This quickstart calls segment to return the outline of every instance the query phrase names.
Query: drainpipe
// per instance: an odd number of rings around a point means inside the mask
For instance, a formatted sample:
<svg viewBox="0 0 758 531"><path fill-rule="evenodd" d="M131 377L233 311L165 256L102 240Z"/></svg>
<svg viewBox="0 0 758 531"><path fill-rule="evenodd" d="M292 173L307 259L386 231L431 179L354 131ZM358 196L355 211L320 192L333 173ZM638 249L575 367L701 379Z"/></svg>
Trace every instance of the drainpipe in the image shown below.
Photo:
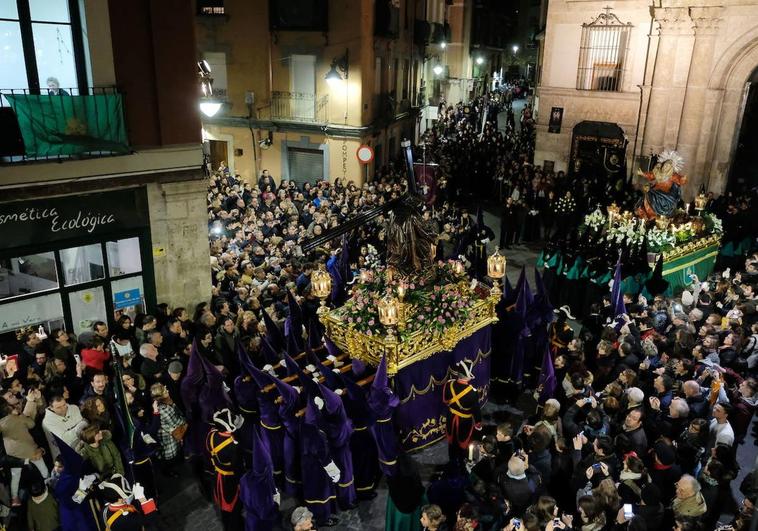
<svg viewBox="0 0 758 531"><path fill-rule="evenodd" d="M649 58L649 53L651 44L652 34L654 23L654 13L655 1L652 0L650 5L651 11L651 16L646 53L645 63L643 71L643 85L640 86L640 96L634 143L632 157L632 162L634 165L637 155L637 146L640 132L639 130L641 119L644 90L645 83L647 78ZM630 183L635 172L634 168L632 168L628 178ZM656 51L656 64L657 60L658 49ZM648 108L649 106L649 99L648 101Z"/></svg>

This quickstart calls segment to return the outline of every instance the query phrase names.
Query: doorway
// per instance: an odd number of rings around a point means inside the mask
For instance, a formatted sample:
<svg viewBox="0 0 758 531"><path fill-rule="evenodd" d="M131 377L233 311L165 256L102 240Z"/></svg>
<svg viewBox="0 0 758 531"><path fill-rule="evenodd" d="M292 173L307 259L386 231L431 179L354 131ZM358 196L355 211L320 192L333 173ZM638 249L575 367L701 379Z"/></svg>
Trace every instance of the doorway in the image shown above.
<svg viewBox="0 0 758 531"><path fill-rule="evenodd" d="M209 140L210 155L212 170L217 171L219 168L221 163L224 162L225 166L229 168L229 161L227 160L228 150L228 146L226 141L214 140Z"/></svg>
<svg viewBox="0 0 758 531"><path fill-rule="evenodd" d="M734 193L742 193L758 184L758 152L755 148L758 144L758 67L750 77L746 85L744 95L744 109L735 152L730 171L727 190Z"/></svg>
<svg viewBox="0 0 758 531"><path fill-rule="evenodd" d="M315 118L315 69L316 55L291 55L291 74L290 78L291 82L291 93L290 108L293 119L311 121Z"/></svg>

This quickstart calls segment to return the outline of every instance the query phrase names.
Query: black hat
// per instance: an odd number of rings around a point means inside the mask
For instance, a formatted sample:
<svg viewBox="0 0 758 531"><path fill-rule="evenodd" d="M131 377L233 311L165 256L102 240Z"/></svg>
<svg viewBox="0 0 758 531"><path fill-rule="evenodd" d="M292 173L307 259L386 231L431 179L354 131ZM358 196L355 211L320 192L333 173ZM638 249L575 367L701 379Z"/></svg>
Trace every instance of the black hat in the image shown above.
<svg viewBox="0 0 758 531"><path fill-rule="evenodd" d="M674 464L676 458L675 453L672 447L664 442L657 442L654 447L654 451L655 455L660 463L665 466L669 466Z"/></svg>

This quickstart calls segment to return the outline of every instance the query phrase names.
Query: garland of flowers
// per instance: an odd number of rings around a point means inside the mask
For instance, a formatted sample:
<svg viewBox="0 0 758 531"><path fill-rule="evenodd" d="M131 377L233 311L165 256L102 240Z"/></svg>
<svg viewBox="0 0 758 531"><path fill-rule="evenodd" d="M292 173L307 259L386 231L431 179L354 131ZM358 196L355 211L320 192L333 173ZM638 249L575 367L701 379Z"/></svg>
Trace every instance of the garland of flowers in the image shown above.
<svg viewBox="0 0 758 531"><path fill-rule="evenodd" d="M674 248L676 244L676 237L667 229L660 229L657 227L653 227L647 234L648 247L651 252L659 253L668 251Z"/></svg>
<svg viewBox="0 0 758 531"><path fill-rule="evenodd" d="M400 282L405 282L406 294L403 302L409 310L405 330L400 333L401 337L423 329L437 334L456 322L464 321L468 318L474 297L469 287L466 276L455 271L455 260L438 261L432 268L434 274L430 277L417 277L403 280L393 277L393 281L387 282L386 267L378 267L370 272L365 282L358 282L353 286L350 298L337 312L346 323L355 330L370 336L386 334L386 329L379 320L378 307L380 301L388 291L395 293ZM429 282L428 278L433 278L433 285Z"/></svg>

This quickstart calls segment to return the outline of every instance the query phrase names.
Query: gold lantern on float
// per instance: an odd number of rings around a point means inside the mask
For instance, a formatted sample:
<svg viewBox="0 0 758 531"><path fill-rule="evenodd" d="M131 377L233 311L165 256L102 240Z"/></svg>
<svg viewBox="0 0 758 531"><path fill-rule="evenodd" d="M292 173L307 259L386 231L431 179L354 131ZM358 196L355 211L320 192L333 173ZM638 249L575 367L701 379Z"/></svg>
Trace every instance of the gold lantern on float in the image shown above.
<svg viewBox="0 0 758 531"><path fill-rule="evenodd" d="M399 299L401 303L404 301L405 296L407 292L408 287L407 283L403 280L402 280L398 282L397 290L397 294Z"/></svg>
<svg viewBox="0 0 758 531"><path fill-rule="evenodd" d="M431 246L431 259L433 263L437 254L437 245L434 243L432 243Z"/></svg>
<svg viewBox="0 0 758 531"><path fill-rule="evenodd" d="M372 272L366 269L361 269L359 279L362 284L366 284L372 281L373 277L373 276Z"/></svg>
<svg viewBox="0 0 758 531"><path fill-rule="evenodd" d="M608 218L609 228L612 227L615 220L618 217L620 210L619 206L614 202L607 207Z"/></svg>
<svg viewBox="0 0 758 531"><path fill-rule="evenodd" d="M318 269L311 274L311 291L313 295L320 299L320 306L317 312L318 315L322 315L328 311L326 307L326 298L330 296L332 285L331 278L328 272L324 268L322 264Z"/></svg>
<svg viewBox="0 0 758 531"><path fill-rule="evenodd" d="M701 216L702 212L705 208L707 204L708 199L703 190L696 196L694 201L695 205L695 209L699 216Z"/></svg>
<svg viewBox="0 0 758 531"><path fill-rule="evenodd" d="M497 249L487 260L487 275L493 279L493 286L491 291L493 295L499 294L500 290L499 285L499 280L505 276L506 268L506 260L505 256L501 255Z"/></svg>
<svg viewBox="0 0 758 531"><path fill-rule="evenodd" d="M382 325L387 328L387 341L395 341L394 329L399 323L400 302L390 293L387 293L383 298L378 301L377 308L379 319Z"/></svg>
<svg viewBox="0 0 758 531"><path fill-rule="evenodd" d="M456 275L463 275L465 272L465 267L462 261L458 260L455 260L452 265L453 270Z"/></svg>

